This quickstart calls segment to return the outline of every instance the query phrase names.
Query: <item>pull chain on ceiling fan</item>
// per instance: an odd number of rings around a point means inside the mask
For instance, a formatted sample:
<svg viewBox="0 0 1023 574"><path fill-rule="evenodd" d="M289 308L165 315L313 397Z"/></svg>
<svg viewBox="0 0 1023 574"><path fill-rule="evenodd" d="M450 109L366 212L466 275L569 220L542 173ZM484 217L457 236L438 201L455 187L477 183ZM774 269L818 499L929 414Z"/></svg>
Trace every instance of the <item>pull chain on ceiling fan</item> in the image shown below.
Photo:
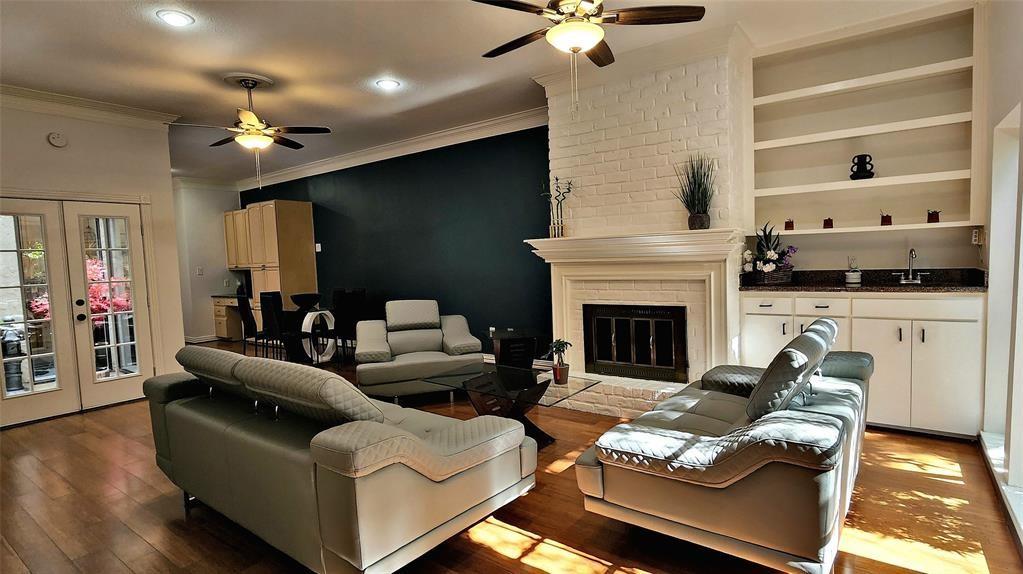
<svg viewBox="0 0 1023 574"><path fill-rule="evenodd" d="M615 61L612 51L604 39L605 33L602 24L633 25L650 25L695 22L701 20L706 12L703 6L659 6L628 8L604 11L603 0L550 0L546 6L539 6L518 0L472 0L479 3L518 11L532 13L548 19L553 25L533 32L502 45L484 54L484 58L493 58L522 47L542 38L556 48L570 54L570 77L573 119L577 117L579 107L578 86L578 53L584 53L598 68L610 65Z"/></svg>
<svg viewBox="0 0 1023 574"><path fill-rule="evenodd" d="M242 87L247 93L247 108L237 108L237 120L232 127L182 123L172 123L168 125L226 130L235 134L212 143L209 147L218 147L234 141L245 148L254 151L257 183L261 189L260 152L274 143L295 150L302 149L304 145L279 134L328 134L332 132L329 127L311 126L274 126L259 118L254 112L252 91L258 87L272 85L274 81L269 78L255 74L232 73L223 77L228 83Z"/></svg>

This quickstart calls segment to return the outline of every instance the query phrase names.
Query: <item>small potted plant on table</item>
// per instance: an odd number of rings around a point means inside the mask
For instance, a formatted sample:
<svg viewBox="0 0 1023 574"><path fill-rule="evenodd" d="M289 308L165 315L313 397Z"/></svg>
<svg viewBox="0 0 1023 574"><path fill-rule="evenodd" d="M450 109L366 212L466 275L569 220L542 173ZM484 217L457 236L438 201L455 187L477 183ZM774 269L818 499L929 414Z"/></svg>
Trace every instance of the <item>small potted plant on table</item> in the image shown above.
<svg viewBox="0 0 1023 574"><path fill-rule="evenodd" d="M781 247L781 237L779 233L775 233L773 226L768 229L768 223L763 228L757 231L756 251L746 250L743 255L743 283L750 285L783 284L791 283L792 279L793 265L791 261L792 256L798 251L796 247L790 245L784 248Z"/></svg>
<svg viewBox="0 0 1023 574"><path fill-rule="evenodd" d="M555 384L562 385L568 383L569 371L569 364L564 362L564 356L567 351L572 345L571 343L562 339L555 339L551 345L550 350L546 356L549 357L553 356L556 359L553 367L553 378Z"/></svg>

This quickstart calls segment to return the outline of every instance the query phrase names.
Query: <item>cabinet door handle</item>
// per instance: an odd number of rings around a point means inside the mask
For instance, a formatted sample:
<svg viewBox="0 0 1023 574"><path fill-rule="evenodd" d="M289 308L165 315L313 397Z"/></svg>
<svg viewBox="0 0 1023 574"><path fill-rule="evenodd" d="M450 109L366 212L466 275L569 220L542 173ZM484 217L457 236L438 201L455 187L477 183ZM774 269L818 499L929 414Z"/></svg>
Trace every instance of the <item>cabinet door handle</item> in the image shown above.
<svg viewBox="0 0 1023 574"><path fill-rule="evenodd" d="M786 332L786 322L783 322L782 325L782 334L784 335L788 334Z"/></svg>
<svg viewBox="0 0 1023 574"><path fill-rule="evenodd" d="M901 342L903 341L903 330L900 326L898 329L898 341Z"/></svg>
<svg viewBox="0 0 1023 574"><path fill-rule="evenodd" d="M815 305L814 308L817 309L829 309L830 307L830 305Z"/></svg>
<svg viewBox="0 0 1023 574"><path fill-rule="evenodd" d="M927 329L923 328L921 330L921 342L924 343L926 342L926 330Z"/></svg>
<svg viewBox="0 0 1023 574"><path fill-rule="evenodd" d="M806 332L805 331L805 324L801 323L800 326L800 333Z"/></svg>
<svg viewBox="0 0 1023 574"><path fill-rule="evenodd" d="M773 304L764 304L762 303L757 306L760 308L769 308L773 307Z"/></svg>

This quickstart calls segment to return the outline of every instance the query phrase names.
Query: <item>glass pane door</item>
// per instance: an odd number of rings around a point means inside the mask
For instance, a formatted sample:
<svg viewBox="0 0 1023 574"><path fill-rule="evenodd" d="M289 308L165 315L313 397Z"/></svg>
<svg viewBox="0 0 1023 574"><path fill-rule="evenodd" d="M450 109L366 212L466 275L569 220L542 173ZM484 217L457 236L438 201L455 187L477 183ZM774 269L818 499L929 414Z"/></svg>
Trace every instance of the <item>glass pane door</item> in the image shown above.
<svg viewBox="0 0 1023 574"><path fill-rule="evenodd" d="M86 408L141 397L141 381L153 372L152 366L140 219L138 206L66 202L64 211L67 236L80 375L82 380L82 402Z"/></svg>
<svg viewBox="0 0 1023 574"><path fill-rule="evenodd" d="M0 392L0 425L7 425L75 411L81 407L75 370L75 347L71 329L65 248L60 234L61 220L58 202L5 199L0 207L0 355L2 359L2 388Z"/></svg>

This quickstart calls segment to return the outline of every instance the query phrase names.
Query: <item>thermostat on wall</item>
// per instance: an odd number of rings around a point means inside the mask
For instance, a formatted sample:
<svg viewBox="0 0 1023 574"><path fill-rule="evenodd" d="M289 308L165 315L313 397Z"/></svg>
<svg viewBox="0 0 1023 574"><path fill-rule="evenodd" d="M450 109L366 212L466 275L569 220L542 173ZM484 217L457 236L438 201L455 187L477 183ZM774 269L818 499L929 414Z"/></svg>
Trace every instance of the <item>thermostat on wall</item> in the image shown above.
<svg viewBox="0 0 1023 574"><path fill-rule="evenodd" d="M60 132L51 132L47 134L47 139L48 143L54 147L61 148L65 147L68 143L66 136Z"/></svg>

